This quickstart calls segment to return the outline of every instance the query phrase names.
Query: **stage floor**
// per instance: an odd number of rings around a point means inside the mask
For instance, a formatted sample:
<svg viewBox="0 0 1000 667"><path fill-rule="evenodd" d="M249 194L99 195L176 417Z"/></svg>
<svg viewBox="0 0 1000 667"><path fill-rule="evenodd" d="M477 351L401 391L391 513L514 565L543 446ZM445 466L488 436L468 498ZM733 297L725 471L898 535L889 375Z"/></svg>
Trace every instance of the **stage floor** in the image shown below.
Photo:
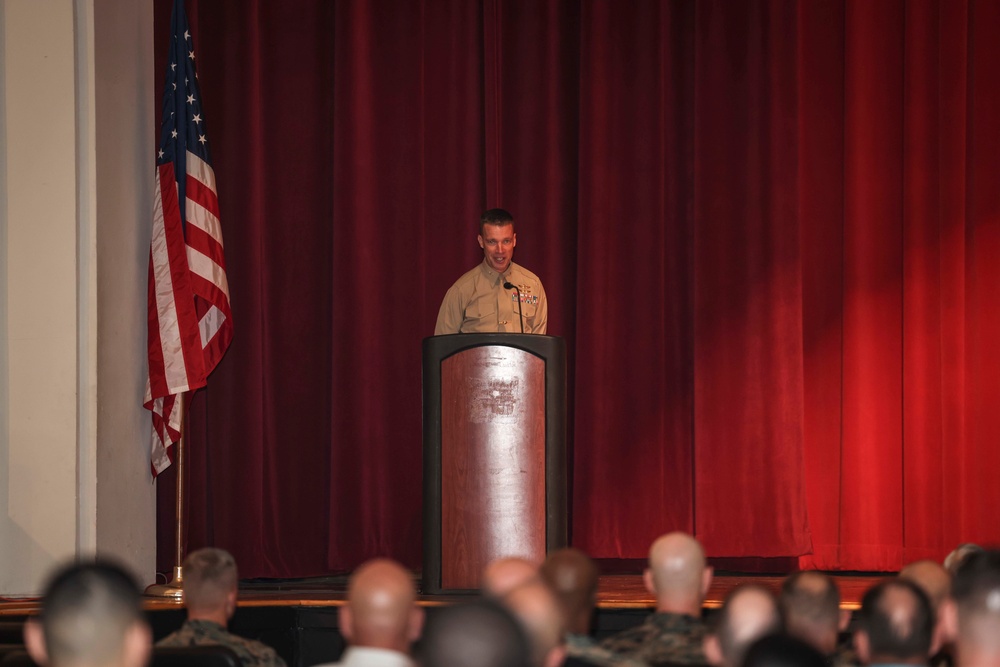
<svg viewBox="0 0 1000 667"><path fill-rule="evenodd" d="M241 583L239 607L335 607L343 604L346 591L346 578L339 577L317 581L249 582ZM645 589L640 575L633 574L603 575L599 582L598 607L604 610L649 608L653 606L654 599ZM715 577L705 603L706 609L718 608L730 590L742 583L755 583L764 586L777 593L784 577L771 575L721 575ZM840 586L843 609L856 610L864 593L881 575L835 575L834 576ZM18 599L0 599L0 615L21 615L36 613L39 600L30 598ZM421 604L428 606L447 605L466 598L454 595L426 596L420 598ZM169 600L147 599L145 605L149 610L174 609L181 607L179 602Z"/></svg>

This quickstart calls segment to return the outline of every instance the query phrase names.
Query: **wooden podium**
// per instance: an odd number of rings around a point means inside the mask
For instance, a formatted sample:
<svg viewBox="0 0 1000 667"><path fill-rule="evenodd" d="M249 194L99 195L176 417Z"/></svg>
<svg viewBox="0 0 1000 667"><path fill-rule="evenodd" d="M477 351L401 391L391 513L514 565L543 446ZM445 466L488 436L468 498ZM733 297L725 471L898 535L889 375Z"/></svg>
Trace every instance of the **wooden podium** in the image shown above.
<svg viewBox="0 0 1000 667"><path fill-rule="evenodd" d="M567 545L566 459L565 454L566 413L565 408L566 380L565 342L559 337L497 333L435 336L423 340L423 485L424 541L423 592L433 594L476 590L485 564L498 557L521 556L541 561L547 552Z"/></svg>

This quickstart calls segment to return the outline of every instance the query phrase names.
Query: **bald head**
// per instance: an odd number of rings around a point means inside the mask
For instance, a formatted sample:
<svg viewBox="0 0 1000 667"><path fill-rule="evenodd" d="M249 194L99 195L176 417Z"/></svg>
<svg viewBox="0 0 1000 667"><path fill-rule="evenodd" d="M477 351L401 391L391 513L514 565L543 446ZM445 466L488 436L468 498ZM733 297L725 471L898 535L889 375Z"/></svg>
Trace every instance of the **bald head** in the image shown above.
<svg viewBox="0 0 1000 667"><path fill-rule="evenodd" d="M743 658L749 646L762 637L781 630L782 621L777 602L772 594L765 588L755 585L743 585L732 590L726 599L719 613L715 630L706 643L706 655L712 664L727 667L736 667L742 664Z"/></svg>
<svg viewBox="0 0 1000 667"><path fill-rule="evenodd" d="M562 612L555 595L541 580L536 578L511 590L502 598L502 602L520 622L528 634L532 650L532 662L537 667L554 667L562 663L564 652L562 648L565 631Z"/></svg>
<svg viewBox="0 0 1000 667"><path fill-rule="evenodd" d="M386 559L380 559L366 562L352 576L349 584L347 605L340 608L341 630L350 645L379 648L408 652L411 642L418 638L422 625L422 611L415 605L416 593L413 580L409 573L396 562Z"/></svg>
<svg viewBox="0 0 1000 667"><path fill-rule="evenodd" d="M481 584L481 590L484 595L494 598L499 599L515 588L536 579L538 575L538 564L524 558L516 557L508 557L494 560L487 565L483 573Z"/></svg>
<svg viewBox="0 0 1000 667"><path fill-rule="evenodd" d="M988 550L972 554L961 564L955 577L953 597L957 610L957 651L959 664L977 665L1000 664L1000 551Z"/></svg>
<svg viewBox="0 0 1000 667"><path fill-rule="evenodd" d="M591 558L578 549L566 548L551 553L542 564L540 571L541 578L555 594L563 610L569 632L584 636L588 631L598 588L598 568Z"/></svg>
<svg viewBox="0 0 1000 667"><path fill-rule="evenodd" d="M650 548L648 568L644 577L647 588L657 597L657 611L688 614L696 617L700 616L703 601L711 580L711 569L707 567L704 551L696 539L686 533L672 532L657 539Z"/></svg>
<svg viewBox="0 0 1000 667"><path fill-rule="evenodd" d="M916 584L929 598L932 606L936 611L940 609L941 605L951 594L951 575L943 566L932 560L921 560L909 564L900 571L899 578Z"/></svg>

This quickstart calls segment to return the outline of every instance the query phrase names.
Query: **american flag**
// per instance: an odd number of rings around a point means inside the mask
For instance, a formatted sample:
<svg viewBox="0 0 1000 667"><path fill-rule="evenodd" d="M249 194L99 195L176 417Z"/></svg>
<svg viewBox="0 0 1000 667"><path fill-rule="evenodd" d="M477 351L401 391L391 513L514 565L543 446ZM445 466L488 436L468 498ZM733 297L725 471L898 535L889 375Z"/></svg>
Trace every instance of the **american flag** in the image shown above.
<svg viewBox="0 0 1000 667"><path fill-rule="evenodd" d="M182 0L175 0L171 25L171 39L156 164L153 221L148 280L148 356L149 370L144 406L152 412L151 468L155 477L171 464L170 446L181 437L181 404L186 394L206 385L207 379L229 346L233 330L214 172L211 164L195 67L195 54Z"/></svg>

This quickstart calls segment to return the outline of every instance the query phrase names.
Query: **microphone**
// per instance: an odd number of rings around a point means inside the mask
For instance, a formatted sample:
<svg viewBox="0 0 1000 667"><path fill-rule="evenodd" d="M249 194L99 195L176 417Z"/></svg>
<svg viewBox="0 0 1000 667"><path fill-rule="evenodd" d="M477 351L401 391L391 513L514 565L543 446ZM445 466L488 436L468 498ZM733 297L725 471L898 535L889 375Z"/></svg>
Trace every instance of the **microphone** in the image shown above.
<svg viewBox="0 0 1000 667"><path fill-rule="evenodd" d="M504 289L513 289L517 296L519 317L520 319L521 333L524 334L524 326L523 315L521 305L521 295L519 290L517 286L513 284L506 280L503 284Z"/></svg>

